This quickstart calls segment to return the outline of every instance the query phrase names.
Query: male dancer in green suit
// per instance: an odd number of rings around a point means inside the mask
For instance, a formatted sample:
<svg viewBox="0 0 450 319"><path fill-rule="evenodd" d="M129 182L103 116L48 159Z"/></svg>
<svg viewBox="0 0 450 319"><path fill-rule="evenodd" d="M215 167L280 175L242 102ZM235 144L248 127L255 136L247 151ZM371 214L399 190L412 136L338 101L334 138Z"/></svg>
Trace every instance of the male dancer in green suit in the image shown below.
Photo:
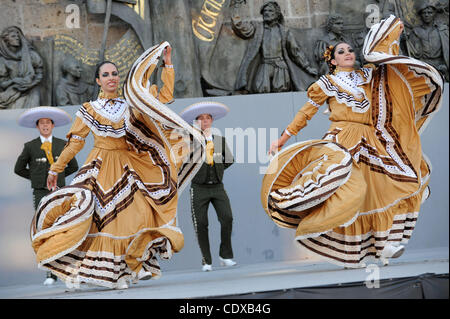
<svg viewBox="0 0 450 319"><path fill-rule="evenodd" d="M39 132L40 136L24 144L23 152L19 155L14 168L14 172L20 176L30 180L33 189L34 209L36 210L39 204L40 200L51 192L47 188L47 178L50 165L57 160L67 141L52 136L52 132L55 125L62 125L70 122L70 116L65 112L54 107L50 109L46 107L38 107L25 112L19 119L19 124L26 127L31 127L30 123L34 123ZM78 163L74 157L67 166L63 174L58 174L58 187L65 186L65 177L70 175L78 170ZM56 281L56 277L49 272L43 285L51 285Z"/></svg>
<svg viewBox="0 0 450 319"><path fill-rule="evenodd" d="M237 263L233 260L233 253L231 239L233 217L230 202L222 181L225 169L232 165L234 161L232 154L227 145L224 137L211 134L211 128L213 121L223 116L228 112L228 108L224 105L219 103L212 103L204 104L200 103L191 106L183 111L181 116L191 124L194 118L199 125L205 136L207 141L206 154L206 160L192 180L190 192L191 196L191 209L193 222L202 255L202 271L212 271L212 260L211 256L208 232L208 207L211 202L217 214L221 227L221 241L219 255L222 266L233 266Z"/></svg>

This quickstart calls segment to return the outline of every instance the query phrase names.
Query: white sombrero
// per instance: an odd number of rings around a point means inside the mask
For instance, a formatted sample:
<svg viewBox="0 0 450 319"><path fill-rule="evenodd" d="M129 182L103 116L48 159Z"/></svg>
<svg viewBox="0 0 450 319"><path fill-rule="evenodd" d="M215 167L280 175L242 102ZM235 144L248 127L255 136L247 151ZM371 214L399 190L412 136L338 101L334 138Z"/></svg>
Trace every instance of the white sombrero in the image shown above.
<svg viewBox="0 0 450 319"><path fill-rule="evenodd" d="M23 127L34 128L36 127L36 123L39 119L44 118L50 118L53 122L56 127L65 125L71 123L72 119L70 115L66 111L62 110L57 107L45 106L41 106L39 107L35 107L28 110L22 113L18 119L18 124Z"/></svg>
<svg viewBox="0 0 450 319"><path fill-rule="evenodd" d="M204 102L199 102L191 105L184 109L180 114L180 115L187 123L192 124L197 117L202 114L210 114L214 121L223 117L229 112L229 108L225 105L221 103L217 102L209 101L202 101Z"/></svg>

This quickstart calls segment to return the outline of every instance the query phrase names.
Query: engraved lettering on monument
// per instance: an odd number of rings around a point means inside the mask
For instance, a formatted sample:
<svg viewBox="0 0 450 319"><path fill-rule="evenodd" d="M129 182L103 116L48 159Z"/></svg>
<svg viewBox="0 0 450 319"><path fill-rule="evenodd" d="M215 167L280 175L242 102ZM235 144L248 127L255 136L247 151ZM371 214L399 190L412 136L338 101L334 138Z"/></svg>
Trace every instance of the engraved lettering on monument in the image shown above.
<svg viewBox="0 0 450 319"><path fill-rule="evenodd" d="M209 42L214 40L215 36L215 32L214 29L216 25L218 16L221 12L223 8L223 5L226 0L206 0L203 4L199 15L197 19L192 19L192 29L195 36L200 40Z"/></svg>
<svg viewBox="0 0 450 319"><path fill-rule="evenodd" d="M263 18L263 22L251 21L244 21L241 17L241 9L246 1L232 1L232 12L231 17L233 29L239 37L249 41L246 53L239 69L235 86L235 90L245 93L262 93L294 91L305 90L314 79L306 74L316 77L317 71L310 63L289 28L284 25L284 18L278 3L274 1L267 1L260 7L260 13ZM295 69L294 65L299 66L299 71Z"/></svg>
<svg viewBox="0 0 450 319"><path fill-rule="evenodd" d="M143 51L143 49L133 30L128 30L115 44L105 50L105 59L114 62L117 66L121 78L122 84L128 71L134 62L140 55ZM69 36L60 34L55 37L55 47L54 45L55 55L63 62L67 56L77 56L77 61L92 70L91 75L87 77L90 80L86 83L93 87L94 83L94 74L95 66L99 61L99 54L98 49L93 49L85 47L81 42ZM88 97L93 99L95 98L92 94L91 88L88 88ZM84 77L82 77L79 82L83 82ZM60 82L54 85L59 86ZM66 105L64 104L58 104L59 105Z"/></svg>
<svg viewBox="0 0 450 319"><path fill-rule="evenodd" d="M165 0L84 0L85 5L75 4L70 1L51 1L55 11L39 11L50 15L57 10L63 14L62 20L51 20L48 26L38 22L47 18L33 16L33 10L27 6L32 3L27 0L16 0L18 9L13 10L27 22L21 25L24 29L4 27L17 24L11 20L0 22L0 108L5 109L30 107L38 105L64 105L71 102L62 102L60 87L70 87L65 78L74 76L65 72L63 78L61 68L66 57L70 55L80 62L83 69L80 83L92 84L94 66L99 60L98 48L85 47L87 43L97 43L102 32L89 33L89 30L98 30L100 20L88 18L90 14L105 15L105 32L109 26L106 22L106 15L118 17L111 22L109 38L115 38L127 28L133 29L118 42L105 45L105 58L117 63L121 74L125 75L134 59L145 49L163 40L169 41L174 49L174 63L178 72L175 92L177 97L220 96L234 94L303 91L316 79L315 67L321 75L328 71L321 57L325 46L340 41L351 43L360 61L365 61L360 53L364 38L370 26L391 13L403 19L405 26L404 36L400 40L401 54L407 54L434 65L449 81L448 24L449 0L426 1L420 0L328 0L303 2L292 0L275 1L263 0L254 1L238 0L203 0L175 1L167 7ZM24 37L23 33L33 35L33 41ZM84 92L85 85L72 85ZM42 1L38 1L32 6L39 9ZM4 16L10 16L10 5ZM324 28L318 26L324 23Z"/></svg>
<svg viewBox="0 0 450 319"><path fill-rule="evenodd" d="M5 28L1 33L0 38L0 108L6 109L23 108L30 108L40 105L40 94L38 86L43 77L43 63L41 58L29 41L25 37L21 29L15 26Z"/></svg>

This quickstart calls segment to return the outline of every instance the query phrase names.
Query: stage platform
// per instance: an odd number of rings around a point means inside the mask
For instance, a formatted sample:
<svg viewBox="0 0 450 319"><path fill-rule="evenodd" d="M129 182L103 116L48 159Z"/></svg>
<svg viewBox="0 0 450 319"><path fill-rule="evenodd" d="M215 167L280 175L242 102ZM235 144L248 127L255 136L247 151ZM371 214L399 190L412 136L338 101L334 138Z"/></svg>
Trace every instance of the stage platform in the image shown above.
<svg viewBox="0 0 450 319"><path fill-rule="evenodd" d="M381 266L375 267L372 263L368 268L354 269L346 269L328 263L304 260L299 261L270 262L257 264L239 265L227 268L223 267L216 267L212 272L203 272L199 269L187 271L166 271L159 280L142 281L125 290L113 290L95 287L83 286L81 290L75 291L68 291L60 281L49 287L41 285L28 285L0 287L0 298L5 299L157 299L236 298L292 298L292 294L283 294L293 289L321 287L346 288L352 286L362 288L368 291L374 291L378 289L369 289L366 285L376 285L375 279L383 282L427 275L443 275L447 286L446 294L448 299L448 279L449 267L448 258L449 252L447 247L423 250L406 251L400 258L391 260L389 266ZM337 293L336 298L345 297ZM310 298L321 298L318 294ZM278 292L272 295L267 292ZM376 294L371 296L376 298Z"/></svg>
<svg viewBox="0 0 450 319"><path fill-rule="evenodd" d="M336 298L352 297L352 294L339 294L339 288L348 288L352 286L375 292L377 287L369 289L367 285L376 285L376 280L380 281L382 286L387 282L402 279L436 276L442 279L439 284L445 288L434 298L448 298L448 292L449 254L448 247L431 249L406 251L400 258L391 260L390 265L376 267L372 263L368 268L354 269L346 269L329 263L305 260L299 261L270 262L257 264L239 265L227 268L223 267L217 267L211 272L203 272L199 269L186 271L166 271L159 280L142 281L126 290L113 290L95 287L83 286L79 291L67 291L64 285L59 281L55 285L48 287L41 285L27 285L0 287L0 298L5 299L169 299L224 298L295 298L295 294L287 292L303 288L333 288L336 293ZM357 296L364 298L377 298L377 294L361 294L361 289ZM317 294L312 294L310 298L322 298ZM299 298L306 296L299 294ZM327 294L322 296L327 299Z"/></svg>

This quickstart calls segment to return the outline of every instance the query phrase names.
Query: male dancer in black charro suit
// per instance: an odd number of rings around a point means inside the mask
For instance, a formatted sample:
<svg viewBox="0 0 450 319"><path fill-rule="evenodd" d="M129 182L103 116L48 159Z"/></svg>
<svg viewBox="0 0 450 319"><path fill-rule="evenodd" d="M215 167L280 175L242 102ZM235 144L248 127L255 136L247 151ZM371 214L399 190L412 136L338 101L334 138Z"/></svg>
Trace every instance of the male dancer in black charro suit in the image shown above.
<svg viewBox="0 0 450 319"><path fill-rule="evenodd" d="M207 140L206 153L206 160L192 180L190 192L191 198L191 210L193 223L202 255L202 271L212 271L212 260L210 248L208 229L208 207L211 202L217 214L221 227L221 240L219 256L222 265L227 266L233 266L237 263L233 260L233 253L231 240L233 217L230 201L224 187L223 180L224 171L233 164L234 160L232 154L227 145L224 137L211 134L211 128L213 121L223 116L228 112L228 108L224 105L220 103L199 103L191 106L184 110L181 115L188 123L192 123L192 120L196 120Z"/></svg>

